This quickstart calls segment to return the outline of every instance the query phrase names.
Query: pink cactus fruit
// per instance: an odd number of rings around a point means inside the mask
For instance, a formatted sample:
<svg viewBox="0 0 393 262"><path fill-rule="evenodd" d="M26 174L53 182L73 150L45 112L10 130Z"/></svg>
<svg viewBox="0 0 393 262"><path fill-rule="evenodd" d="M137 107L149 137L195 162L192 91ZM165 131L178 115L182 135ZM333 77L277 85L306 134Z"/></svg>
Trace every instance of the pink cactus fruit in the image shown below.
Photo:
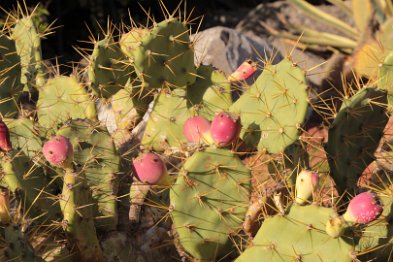
<svg viewBox="0 0 393 262"><path fill-rule="evenodd" d="M242 81L247 79L255 73L257 69L256 63L249 59L245 61L228 77L229 81L234 81L232 82L238 81Z"/></svg>
<svg viewBox="0 0 393 262"><path fill-rule="evenodd" d="M319 181L319 177L318 173L306 170L302 170L298 175L296 181L296 198L295 202L301 205L307 202L307 201L313 194L318 187Z"/></svg>
<svg viewBox="0 0 393 262"><path fill-rule="evenodd" d="M0 149L7 152L11 150L12 149L12 145L10 139L10 135L9 130L6 124L1 120L0 121Z"/></svg>
<svg viewBox="0 0 393 262"><path fill-rule="evenodd" d="M364 192L359 194L353 198L350 202L346 211L343 217L345 221L350 222L364 224L368 223L376 219L382 212L384 208L377 202L375 194L368 192Z"/></svg>
<svg viewBox="0 0 393 262"><path fill-rule="evenodd" d="M189 142L193 142L195 143L203 141L209 134L210 127L210 123L208 120L201 116L194 116L196 117L191 117L187 119L183 127L183 132L186 138Z"/></svg>
<svg viewBox="0 0 393 262"><path fill-rule="evenodd" d="M51 165L59 167L65 167L65 165L70 163L72 162L73 154L73 147L68 138L67 138L63 136L59 135L54 137L53 137L45 143L42 150L44 155L46 159Z"/></svg>
<svg viewBox="0 0 393 262"><path fill-rule="evenodd" d="M213 140L218 146L226 146L233 142L239 135L241 127L240 121L240 117L235 117L230 114L226 112L219 112L214 118L211 124L210 132Z"/></svg>
<svg viewBox="0 0 393 262"><path fill-rule="evenodd" d="M144 154L133 161L133 167L134 173L138 179L142 182L150 184L157 184L165 176L167 172L165 164L161 158L155 153L150 152Z"/></svg>

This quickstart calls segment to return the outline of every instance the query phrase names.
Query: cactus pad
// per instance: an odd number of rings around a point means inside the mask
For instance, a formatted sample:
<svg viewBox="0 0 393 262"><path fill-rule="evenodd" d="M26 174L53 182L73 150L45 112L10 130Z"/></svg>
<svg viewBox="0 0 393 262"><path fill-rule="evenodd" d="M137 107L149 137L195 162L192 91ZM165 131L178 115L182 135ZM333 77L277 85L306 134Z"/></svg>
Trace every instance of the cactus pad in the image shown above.
<svg viewBox="0 0 393 262"><path fill-rule="evenodd" d="M255 262L262 258L267 261L300 261L304 262L325 261L352 261L352 255L354 247L349 238L345 236L335 239L329 236L325 231L325 226L330 217L334 215L333 209L314 206L296 206L294 205L289 208L288 214L281 216L276 216L265 219L253 241L253 245L247 249L235 262Z"/></svg>
<svg viewBox="0 0 393 262"><path fill-rule="evenodd" d="M304 72L288 59L285 59L276 65L267 65L262 73L251 87L231 106L230 111L234 113L240 114L243 130L242 128L241 136L245 143L251 146L257 145L259 151L265 149L271 153L275 153L284 152L285 148L297 140L299 135L299 128L305 119L308 105L307 89L305 76Z"/></svg>
<svg viewBox="0 0 393 262"><path fill-rule="evenodd" d="M194 53L190 42L188 29L179 21L172 19L157 23L152 30L142 38L142 43L133 51L134 65L137 73L143 81L146 88L177 87L183 87L192 84L196 78L195 74L196 72L194 64Z"/></svg>
<svg viewBox="0 0 393 262"><path fill-rule="evenodd" d="M250 193L250 172L242 163L240 159L228 150L208 148L205 152L197 152L186 161L182 168L175 184L170 191L171 206L173 209L171 213L175 227L179 235L179 240L184 249L195 259L208 260L218 259L230 244L229 235L234 234L240 229L247 209Z"/></svg>
<svg viewBox="0 0 393 262"><path fill-rule="evenodd" d="M340 192L353 188L357 183L358 179L365 169L374 159L374 152L378 146L388 119L386 111L387 103L387 95L386 91L372 88L364 88L348 100L345 100L329 130L328 141L326 148L331 174Z"/></svg>
<svg viewBox="0 0 393 262"><path fill-rule="evenodd" d="M157 151L163 151L167 148L174 147L182 148L187 141L183 134L183 126L187 118L196 115L200 115L205 117L210 120L213 118L216 113L227 110L231 103L230 89L230 85L221 72L213 70L212 66L200 66L198 69L198 77L193 85L187 87L187 90L179 89L175 89L169 93L162 91L156 100L153 110L150 116L142 142L142 145L149 147Z"/></svg>
<svg viewBox="0 0 393 262"><path fill-rule="evenodd" d="M17 103L20 92L24 89L21 83L21 72L20 59L16 53L14 42L4 35L0 36L0 37L0 113L4 116L8 115L13 116L17 114L18 110Z"/></svg>
<svg viewBox="0 0 393 262"><path fill-rule="evenodd" d="M106 129L96 126L91 121L74 120L64 126L57 131L57 135L61 135L70 139L74 149L74 160L79 168L83 171L87 179L87 184L93 190L92 194L93 200L97 202L96 219L97 225L103 226L104 225L108 228L116 228L117 220L117 201L116 197L118 186L117 176L119 171L119 158L116 153L113 142Z"/></svg>
<svg viewBox="0 0 393 262"><path fill-rule="evenodd" d="M93 52L90 58L90 64L88 68L88 74L92 89L93 89L96 94L101 97L108 98L117 92L125 86L133 70L132 67L125 63L126 58L122 53L117 43L113 41L113 37L107 36L106 38L100 41L96 42Z"/></svg>
<svg viewBox="0 0 393 262"><path fill-rule="evenodd" d="M37 112L40 125L47 128L52 128L61 123L69 119L85 118L92 119L96 119L96 111L94 102L90 99L90 95L86 91L84 87L73 77L60 76L51 79L40 89L39 98L37 104Z"/></svg>

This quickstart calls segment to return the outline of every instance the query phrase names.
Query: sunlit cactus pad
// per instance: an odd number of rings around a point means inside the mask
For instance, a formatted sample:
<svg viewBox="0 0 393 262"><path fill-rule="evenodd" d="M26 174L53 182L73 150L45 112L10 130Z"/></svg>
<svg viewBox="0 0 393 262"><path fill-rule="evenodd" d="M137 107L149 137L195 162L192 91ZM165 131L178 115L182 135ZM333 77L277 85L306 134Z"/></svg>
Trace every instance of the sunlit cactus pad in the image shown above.
<svg viewBox="0 0 393 262"><path fill-rule="evenodd" d="M228 246L231 244L230 235L235 235L239 231L247 209L250 193L250 172L242 163L240 159L229 150L208 148L203 152L197 152L184 163L183 167L180 171L177 181L170 191L171 207L173 209L171 213L176 230L179 235L179 241L186 252L196 259L217 259L229 252Z"/></svg>
<svg viewBox="0 0 393 262"><path fill-rule="evenodd" d="M266 150L270 153L276 153L283 152L287 146L291 144L298 139L299 129L305 119L308 106L307 88L305 76L305 72L287 58L276 65L266 65L262 73L251 87L231 106L230 111L240 114L242 126L241 138L249 145L253 146L257 145L258 150Z"/></svg>
<svg viewBox="0 0 393 262"><path fill-rule="evenodd" d="M135 68L138 74L143 79L145 88L159 88L163 87L178 88L194 83L195 79L194 52L189 37L189 32L186 25L175 19L169 19L156 24L148 34L144 34L142 38L142 43L133 51L134 63Z"/></svg>
<svg viewBox="0 0 393 262"><path fill-rule="evenodd" d="M331 261L349 262L352 261L352 255L355 255L354 249L354 244L350 237L345 236L335 239L326 234L325 230L325 226L330 217L334 215L334 210L332 209L314 206L298 206L292 205L284 216L277 215L273 217L266 218L254 239L252 244L235 262L256 262L261 260L274 262L295 261L309 262L320 261L326 262Z"/></svg>
<svg viewBox="0 0 393 262"><path fill-rule="evenodd" d="M96 118L96 112L95 105L90 96L85 89L83 85L79 83L75 77L58 76L58 77L50 79L47 82L40 90L39 97L37 104L37 113L40 125L47 128L53 128L65 121L71 119L83 118L94 119Z"/></svg>

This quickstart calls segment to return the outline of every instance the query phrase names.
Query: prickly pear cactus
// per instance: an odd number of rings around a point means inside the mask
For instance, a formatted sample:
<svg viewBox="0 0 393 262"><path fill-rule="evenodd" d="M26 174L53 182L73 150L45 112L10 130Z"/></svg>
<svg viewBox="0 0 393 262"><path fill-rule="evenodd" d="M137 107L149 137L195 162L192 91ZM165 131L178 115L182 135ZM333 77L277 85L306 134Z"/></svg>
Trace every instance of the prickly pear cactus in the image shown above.
<svg viewBox="0 0 393 262"><path fill-rule="evenodd" d="M200 66L197 72L199 76L194 84L185 89L175 89L170 92L162 91L156 99L153 109L149 119L143 139L141 143L145 146L153 149L156 151L163 151L168 148L183 148L187 141L183 134L183 126L188 117L195 115L202 115L208 119L212 119L216 113L227 110L231 103L230 89L230 85L221 72L216 71L210 66Z"/></svg>
<svg viewBox="0 0 393 262"><path fill-rule="evenodd" d="M123 34L122 35L119 41L120 48L123 53L123 54L132 59L133 59L133 51L141 45L144 36L148 34L149 33L149 29L145 28L141 28L136 27L132 28L131 29L131 30Z"/></svg>
<svg viewBox="0 0 393 262"><path fill-rule="evenodd" d="M302 261L306 262L319 261L351 261L356 258L354 250L355 248L350 237L345 236L338 238L331 238L325 231L325 226L330 217L335 214L333 209L314 206L301 206L293 205L288 208L287 213L283 216L277 215L273 217L266 218L254 239L252 246L247 249L243 253L235 262L257 262L262 258L267 261Z"/></svg>
<svg viewBox="0 0 393 262"><path fill-rule="evenodd" d="M33 121L29 119L25 118L20 118L16 119L2 119L7 125L9 129L10 133L11 141L14 148L17 149L22 150L25 155L31 158L37 156L37 153L41 151L43 138L40 133L36 128Z"/></svg>
<svg viewBox="0 0 393 262"><path fill-rule="evenodd" d="M83 86L74 77L59 76L48 80L46 84L39 90L39 98L37 104L37 112L39 124L44 127L49 128L53 128L67 120L81 118L96 119L96 111L94 102L93 102Z"/></svg>
<svg viewBox="0 0 393 262"><path fill-rule="evenodd" d="M193 83L196 78L196 72L194 64L194 54L192 46L190 42L188 29L184 24L175 19L168 19L155 25L149 33L143 34L141 44L131 53L134 58L134 63L135 69L139 77L143 80L145 88L159 88L163 87L176 88L180 88Z"/></svg>
<svg viewBox="0 0 393 262"><path fill-rule="evenodd" d="M383 134L384 127L386 126L388 119L386 111L387 103L387 92L383 90L378 90L374 88L363 88L350 99L345 100L329 130L329 138L326 147L331 174L335 182L338 189L341 193L356 186L358 179L367 166L375 159L374 153Z"/></svg>
<svg viewBox="0 0 393 262"><path fill-rule="evenodd" d="M231 243L229 235L236 233L240 228L246 212L250 194L250 172L242 163L238 157L228 150L208 148L203 152L197 152L185 162L180 172L176 182L170 191L171 209L171 213L176 230L179 236L180 243L187 253L196 259L205 260L213 260L218 259L224 255Z"/></svg>
<svg viewBox="0 0 393 262"><path fill-rule="evenodd" d="M90 121L86 120L74 120L66 124L57 131L57 135L61 135L70 139L74 149L74 160L77 164L77 167L82 170L87 180L87 184L92 190L93 199L96 204L94 208L96 219L96 224L104 230L115 229L117 224L117 201L116 196L118 188L118 178L120 159L116 153L114 145L112 140L106 129L101 127Z"/></svg>
<svg viewBox="0 0 393 262"><path fill-rule="evenodd" d="M53 181L49 174L48 176L42 168L36 166L34 162L22 153L15 150L8 155L1 158L1 167L4 174L2 181L11 192L22 194L21 198L28 214L28 215L34 217L39 215L39 220L46 223L50 223L58 218L60 214L59 206L55 204L56 199L52 198L49 198L47 194L55 194L58 188L54 178ZM41 215L45 213L45 217Z"/></svg>
<svg viewBox="0 0 393 262"><path fill-rule="evenodd" d="M61 209L63 213L63 229L69 234L72 239L74 239L81 255L82 261L93 261L102 262L104 261L102 251L99 245L94 224L93 209L91 205L92 201L88 185L87 187L86 179L83 172L78 173L71 170L65 170L63 188L60 201Z"/></svg>
<svg viewBox="0 0 393 262"><path fill-rule="evenodd" d="M266 149L270 153L277 153L284 152L285 148L297 140L299 136L299 130L305 119L308 106L307 88L305 74L299 67L287 58L276 65L266 65L263 72L252 86L230 107L230 111L240 115L242 127L241 137L247 145L253 146L257 145L259 151Z"/></svg>
<svg viewBox="0 0 393 262"><path fill-rule="evenodd" d="M25 91L29 91L29 87L32 85L38 87L43 85L45 81L43 75L42 61L41 48L41 40L39 35L36 29L31 16L18 19L12 31L11 37L15 42L16 49L17 53L20 57L22 69L21 82L25 87Z"/></svg>
<svg viewBox="0 0 393 262"><path fill-rule="evenodd" d="M18 111L18 104L17 106L19 95L23 89L21 82L21 72L20 59L16 52L15 46L14 42L5 35L1 35L0 38L0 100L1 98L0 107L0 111L3 116L15 116Z"/></svg>
<svg viewBox="0 0 393 262"><path fill-rule="evenodd" d="M125 86L133 70L133 68L125 63L126 58L122 53L118 45L111 36L107 36L102 40L96 42L94 48L93 52L90 58L90 63L88 67L88 75L91 86L97 96L105 98L109 98Z"/></svg>

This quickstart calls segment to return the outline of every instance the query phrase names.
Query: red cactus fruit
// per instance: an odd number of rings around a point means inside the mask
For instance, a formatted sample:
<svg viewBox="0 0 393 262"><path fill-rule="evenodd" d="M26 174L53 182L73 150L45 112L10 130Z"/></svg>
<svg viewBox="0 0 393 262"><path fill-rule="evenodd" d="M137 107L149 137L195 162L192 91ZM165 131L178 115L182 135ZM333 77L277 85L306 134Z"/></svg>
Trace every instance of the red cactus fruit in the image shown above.
<svg viewBox="0 0 393 262"><path fill-rule="evenodd" d="M222 146L226 146L233 142L238 136L240 132L241 126L239 117L235 117L230 114L226 112L219 112L214 118L211 125L210 131L212 138L217 145Z"/></svg>
<svg viewBox="0 0 393 262"><path fill-rule="evenodd" d="M6 124L1 120L0 121L0 149L7 152L11 150L12 148L12 143L11 145L9 130Z"/></svg>
<svg viewBox="0 0 393 262"><path fill-rule="evenodd" d="M210 123L208 120L201 116L194 116L196 117L192 117L188 118L184 124L183 128L183 132L186 138L189 142L200 142L206 138L208 136L210 128Z"/></svg>
<svg viewBox="0 0 393 262"><path fill-rule="evenodd" d="M150 184L156 184L163 178L167 171L165 164L161 158L155 153L150 152L144 154L133 161L133 165L134 173L138 179L142 182Z"/></svg>
<svg viewBox="0 0 393 262"><path fill-rule="evenodd" d="M306 170L302 170L298 175L296 181L296 203L301 204L302 204L306 203L308 199L312 196L314 192L317 188L319 184L319 177L318 173Z"/></svg>
<svg viewBox="0 0 393 262"><path fill-rule="evenodd" d="M45 143L42 150L44 155L46 159L51 165L59 167L65 167L65 165L71 163L73 156L73 147L68 138L67 138L63 136L60 135L53 137Z"/></svg>
<svg viewBox="0 0 393 262"><path fill-rule="evenodd" d="M363 192L352 199L349 204L347 210L343 216L345 221L350 222L364 224L368 223L376 219L382 212L384 208L377 202L375 194L368 192Z"/></svg>
<svg viewBox="0 0 393 262"><path fill-rule="evenodd" d="M257 69L256 63L249 59L245 61L228 77L229 81L242 81L247 79L255 73Z"/></svg>

